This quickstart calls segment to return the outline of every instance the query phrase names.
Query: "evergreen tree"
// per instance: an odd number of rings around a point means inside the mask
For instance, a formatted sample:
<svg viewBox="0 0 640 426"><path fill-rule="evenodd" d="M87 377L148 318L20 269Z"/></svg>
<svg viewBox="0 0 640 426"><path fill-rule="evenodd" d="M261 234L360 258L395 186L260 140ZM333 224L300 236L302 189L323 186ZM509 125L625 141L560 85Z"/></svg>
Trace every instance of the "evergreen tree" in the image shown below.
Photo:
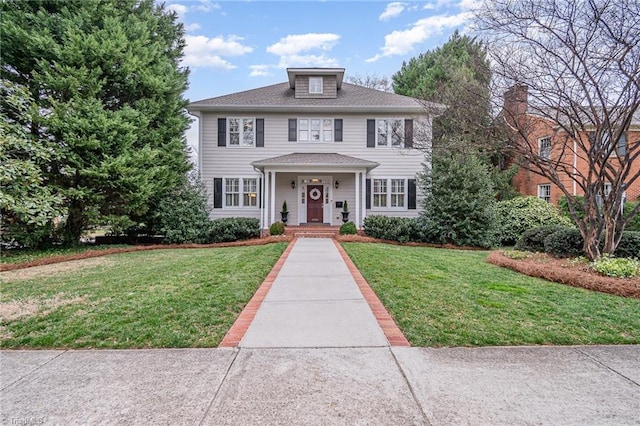
<svg viewBox="0 0 640 426"><path fill-rule="evenodd" d="M10 119L28 128L33 142L50 147L55 154L41 166L44 186L63 197L67 215L64 230L67 243L77 243L83 230L90 224L116 218L132 224L143 219L162 196L182 182L189 167L184 136L189 120L184 109L187 103L182 96L186 88L188 72L179 65L184 46L182 25L176 23L176 16L150 0L81 0L53 1L42 0L33 2L7 1L0 4L3 20L0 48L2 52L1 78L26 87L37 106L36 113L31 117L9 110Z"/></svg>
<svg viewBox="0 0 640 426"><path fill-rule="evenodd" d="M475 156L455 154L435 156L432 166L425 166L425 173L420 177L425 194L422 217L426 232L427 240L439 243L449 243L462 246L490 247L498 242L498 229L495 192L491 178L484 164Z"/></svg>

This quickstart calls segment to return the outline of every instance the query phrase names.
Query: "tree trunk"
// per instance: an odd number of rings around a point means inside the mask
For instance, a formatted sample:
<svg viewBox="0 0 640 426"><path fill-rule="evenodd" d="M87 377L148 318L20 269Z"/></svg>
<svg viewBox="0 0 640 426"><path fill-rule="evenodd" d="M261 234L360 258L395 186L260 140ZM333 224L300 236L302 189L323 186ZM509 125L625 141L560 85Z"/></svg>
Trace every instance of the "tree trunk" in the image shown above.
<svg viewBox="0 0 640 426"><path fill-rule="evenodd" d="M600 253L599 240L597 237L597 233L595 229L592 228L583 233L584 244L583 245L583 250L588 259L592 261L600 257Z"/></svg>
<svg viewBox="0 0 640 426"><path fill-rule="evenodd" d="M68 211L68 215L64 229L64 244L75 246L80 244L80 238L85 227L84 209L82 203L74 199L70 204Z"/></svg>

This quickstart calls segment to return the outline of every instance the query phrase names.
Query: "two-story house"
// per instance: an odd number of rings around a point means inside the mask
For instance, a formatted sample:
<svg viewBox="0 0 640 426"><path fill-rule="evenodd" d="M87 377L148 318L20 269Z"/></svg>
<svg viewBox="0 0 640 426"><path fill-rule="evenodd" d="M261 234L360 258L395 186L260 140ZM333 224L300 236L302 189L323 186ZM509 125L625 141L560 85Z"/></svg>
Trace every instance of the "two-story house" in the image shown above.
<svg viewBox="0 0 640 426"><path fill-rule="evenodd" d="M285 201L288 207L288 225L313 224L338 225L342 223L341 210L346 200L351 219L361 229L365 216L373 214L410 217L418 215L420 207L416 176L422 170L425 159L423 147L430 142L432 117L428 110L437 110L441 106L432 104L426 109L424 103L412 98L367 88L343 82L344 68L289 68L287 82L190 103L188 111L199 118L199 171L210 196L212 219L224 217L254 217L260 219L262 230L281 219L280 212Z"/></svg>
<svg viewBox="0 0 640 426"><path fill-rule="evenodd" d="M574 130L581 143L577 144L571 141L566 132L558 123L550 119L551 114L540 114L540 108L533 108L529 103L527 85L515 85L505 92L502 116L514 131L514 137L517 143L530 144L525 151L548 160L557 170L561 184L573 195L583 195L584 191L579 183L585 183L589 174L589 154L588 149L593 139L593 133L587 124L583 130ZM536 196L556 205L563 194L559 187L544 176L524 167L520 167L512 182L517 191L526 196ZM627 132L623 133L617 142L608 160L615 169L619 168L619 157L623 158L628 151L633 148L632 158L635 154L637 145L640 140L640 111L636 111ZM640 196L640 180L628 183L625 200L636 201ZM633 176L640 173L640 162L631 162L626 183ZM516 133L516 129L524 130L528 135L526 141ZM603 191L605 196L609 194L611 183L605 181Z"/></svg>

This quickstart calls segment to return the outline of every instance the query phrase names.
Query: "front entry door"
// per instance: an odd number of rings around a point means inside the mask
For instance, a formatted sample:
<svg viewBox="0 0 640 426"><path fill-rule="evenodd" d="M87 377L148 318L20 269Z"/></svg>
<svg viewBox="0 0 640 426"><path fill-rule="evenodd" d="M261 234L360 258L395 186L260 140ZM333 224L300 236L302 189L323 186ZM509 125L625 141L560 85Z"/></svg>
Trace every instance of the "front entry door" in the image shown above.
<svg viewBox="0 0 640 426"><path fill-rule="evenodd" d="M323 186L321 185L307 185L307 223L323 223L323 199L324 201Z"/></svg>

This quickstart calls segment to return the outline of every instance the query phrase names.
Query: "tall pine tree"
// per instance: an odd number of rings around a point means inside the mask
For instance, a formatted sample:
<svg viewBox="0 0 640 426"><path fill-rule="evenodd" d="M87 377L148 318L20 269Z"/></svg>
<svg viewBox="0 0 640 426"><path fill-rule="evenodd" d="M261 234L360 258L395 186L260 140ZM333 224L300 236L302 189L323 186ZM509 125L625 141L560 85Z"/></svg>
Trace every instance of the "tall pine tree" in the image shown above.
<svg viewBox="0 0 640 426"><path fill-rule="evenodd" d="M42 0L29 2L7 1L0 3L3 20L0 48L2 52L1 77L27 88L38 109L33 116L16 115L9 118L28 128L31 140L51 148L55 154L41 167L44 186L63 197L67 216L63 227L67 243L77 243L88 225L109 220L132 224L143 219L162 196L183 181L185 173L190 167L187 158L184 134L189 122L185 109L187 102L182 96L187 86L188 70L179 67L184 45L182 25L176 22L176 16L150 0Z"/></svg>

